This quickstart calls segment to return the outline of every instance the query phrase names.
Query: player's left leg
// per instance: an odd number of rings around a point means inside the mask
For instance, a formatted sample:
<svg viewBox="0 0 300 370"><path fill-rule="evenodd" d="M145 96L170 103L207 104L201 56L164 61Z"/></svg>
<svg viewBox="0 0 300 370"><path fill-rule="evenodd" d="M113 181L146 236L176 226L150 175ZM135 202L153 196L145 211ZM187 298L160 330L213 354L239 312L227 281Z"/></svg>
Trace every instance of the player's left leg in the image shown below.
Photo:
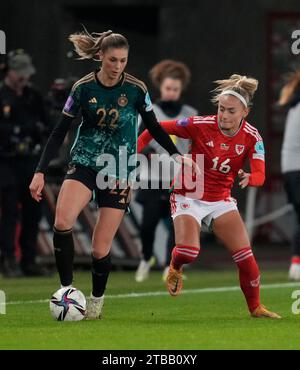
<svg viewBox="0 0 300 370"><path fill-rule="evenodd" d="M236 210L232 210L214 218L213 229L215 234L224 244L231 254L233 259L237 266L239 271L239 275L240 285L245 297L250 312L253 317L261 317L280 318L280 316L275 313L268 311L260 302L260 272L251 248L247 231L243 221L238 211Z"/></svg>
<svg viewBox="0 0 300 370"><path fill-rule="evenodd" d="M87 319L97 319L101 318L102 309L104 301L104 294L111 269L111 262L110 251L113 239L116 233L124 215L125 210L104 207L100 209L98 220L95 227L92 242L92 291L90 300L88 301L87 314Z"/></svg>

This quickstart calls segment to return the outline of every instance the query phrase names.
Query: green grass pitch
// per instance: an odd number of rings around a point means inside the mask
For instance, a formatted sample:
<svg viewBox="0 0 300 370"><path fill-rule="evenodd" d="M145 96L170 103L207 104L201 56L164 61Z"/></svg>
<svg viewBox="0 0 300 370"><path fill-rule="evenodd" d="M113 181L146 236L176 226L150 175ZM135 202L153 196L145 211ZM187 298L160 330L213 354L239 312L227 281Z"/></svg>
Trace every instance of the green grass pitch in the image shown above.
<svg viewBox="0 0 300 370"><path fill-rule="evenodd" d="M185 293L175 298L168 296L159 272L153 272L147 282L138 284L134 280L134 272L112 272L109 280L102 321L56 322L50 317L48 299L59 288L57 276L49 278L32 278L11 280L0 278L0 289L6 293L6 314L0 315L0 349L147 349L151 350L167 349L172 350L197 349L300 349L300 315L293 314L291 308L293 301L292 292L300 288L300 284L289 284L286 271L263 271L262 284L267 286L261 290L262 301L267 307L283 315L283 320L259 319L250 318L241 291L237 289L229 289L225 287L237 287L238 283L236 273L234 269L227 271L187 271L188 280L184 282ZM74 286L88 295L90 291L90 274L86 272L76 272Z"/></svg>

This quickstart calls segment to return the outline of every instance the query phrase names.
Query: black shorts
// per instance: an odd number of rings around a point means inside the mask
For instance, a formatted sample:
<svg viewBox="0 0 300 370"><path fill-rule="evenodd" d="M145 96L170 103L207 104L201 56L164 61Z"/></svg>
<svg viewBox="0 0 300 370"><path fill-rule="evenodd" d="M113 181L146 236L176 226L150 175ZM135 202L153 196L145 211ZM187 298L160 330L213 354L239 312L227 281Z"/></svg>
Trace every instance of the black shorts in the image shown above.
<svg viewBox="0 0 300 370"><path fill-rule="evenodd" d="M119 183L117 179L116 185L113 189L109 188L103 189L99 189L96 182L97 172L92 169L82 165L78 164L70 163L67 171L65 176L65 180L68 179L76 180L80 182L90 189L93 193L93 197L90 199L95 201L99 208L104 207L126 210L128 211L128 207L130 202L131 194L131 190L130 185L126 184L125 188L119 188Z"/></svg>

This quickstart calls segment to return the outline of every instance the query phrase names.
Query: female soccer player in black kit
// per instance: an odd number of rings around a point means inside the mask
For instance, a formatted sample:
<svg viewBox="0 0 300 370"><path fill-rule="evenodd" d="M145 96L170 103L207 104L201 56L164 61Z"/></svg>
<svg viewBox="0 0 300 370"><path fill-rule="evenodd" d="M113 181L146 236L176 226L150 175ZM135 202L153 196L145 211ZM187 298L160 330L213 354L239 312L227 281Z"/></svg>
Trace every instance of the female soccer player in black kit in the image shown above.
<svg viewBox="0 0 300 370"><path fill-rule="evenodd" d="M71 151L71 162L57 200L53 242L57 267L62 287L71 286L73 279L73 266L74 248L72 234L72 228L78 216L94 195L100 209L92 240L92 293L87 305L87 319L100 319L104 300L104 294L111 266L110 252L112 241L119 226L130 199L130 187L126 177L118 176L116 172L107 174L117 179L115 188L99 189L95 181L100 169L99 160L103 154L114 156L118 168L120 151L125 151L128 156L136 154L137 126L137 115L141 115L146 126L156 140L172 155L177 154L175 159L195 168L193 160L181 156L169 137L159 125L153 112L150 98L144 83L136 78L124 72L127 63L129 47L127 39L123 36L109 31L102 33L89 33L85 31L78 34L72 34L69 38L81 59L92 59L101 61L101 67L77 81L74 85L64 107L61 120L54 129L47 143L31 183L30 190L32 197L39 202L42 198L42 190L44 186L44 174L50 161L54 157L62 143L74 117L81 111L82 122L78 129L77 135ZM125 177L127 186L123 190L119 185Z"/></svg>

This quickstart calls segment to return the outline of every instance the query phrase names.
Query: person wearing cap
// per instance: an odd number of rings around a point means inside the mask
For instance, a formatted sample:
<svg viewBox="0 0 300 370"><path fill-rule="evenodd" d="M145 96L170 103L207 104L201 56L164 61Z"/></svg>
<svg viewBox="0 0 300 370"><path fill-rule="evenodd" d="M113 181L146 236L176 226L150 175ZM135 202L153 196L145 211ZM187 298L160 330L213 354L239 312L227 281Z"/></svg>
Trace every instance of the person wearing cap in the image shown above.
<svg viewBox="0 0 300 370"><path fill-rule="evenodd" d="M27 191L31 178L32 173L37 164L45 133L47 120L42 96L30 84L30 78L36 71L32 63L30 56L21 49L8 52L3 68L4 78L0 85L0 205L1 209L0 230L0 244L2 267L4 277L16 277L24 275L39 275L43 273L35 263L38 226L41 214L40 205L33 201ZM16 263L15 252L16 228L20 213L21 228L19 242L21 250L20 266Z"/></svg>
<svg viewBox="0 0 300 370"><path fill-rule="evenodd" d="M59 77L55 78L51 84L45 100L51 127L51 129L55 127L56 124L59 119L63 108L68 97L70 91L75 82L79 79L75 77L63 78ZM65 174L65 170L66 170L71 159L70 156L70 150L73 142L76 136L77 128L80 123L79 119L74 121L70 129L64 140L62 145L57 152L57 157L52 160L49 169L49 176L55 183L60 183Z"/></svg>

